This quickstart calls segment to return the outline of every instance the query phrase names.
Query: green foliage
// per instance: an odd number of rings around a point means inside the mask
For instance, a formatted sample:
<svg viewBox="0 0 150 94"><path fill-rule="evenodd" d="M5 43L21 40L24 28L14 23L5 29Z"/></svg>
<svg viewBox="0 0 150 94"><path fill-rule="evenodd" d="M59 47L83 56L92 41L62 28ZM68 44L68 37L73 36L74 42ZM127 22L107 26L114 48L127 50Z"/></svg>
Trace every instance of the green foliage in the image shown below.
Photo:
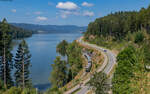
<svg viewBox="0 0 150 94"><path fill-rule="evenodd" d="M5 92L2 94L21 94L22 90L20 89L22 88L12 87Z"/></svg>
<svg viewBox="0 0 150 94"><path fill-rule="evenodd" d="M27 30L17 27L14 26L9 24L11 31L11 35L13 39L19 39L29 37L31 37L33 32L28 30Z"/></svg>
<svg viewBox="0 0 150 94"><path fill-rule="evenodd" d="M150 33L150 16L149 18L150 12L150 8L145 9L143 8L138 12L133 11L131 12L118 12L111 14L108 15L97 19L93 22L91 22L88 26L87 32L85 34L85 38L86 40L90 40L90 35L96 36L102 38L100 37L104 38L103 37L108 40L111 36L111 39L115 40L119 40L124 39L129 32L131 33L136 32L138 32L138 30L145 30Z"/></svg>
<svg viewBox="0 0 150 94"><path fill-rule="evenodd" d="M144 48L144 59L145 65L146 65L150 66L150 44L149 43L145 45ZM149 42L149 41L148 40L148 42Z"/></svg>
<svg viewBox="0 0 150 94"><path fill-rule="evenodd" d="M63 56L64 56L68 53L66 52L68 44L66 40L64 40L58 44L57 47L56 51Z"/></svg>
<svg viewBox="0 0 150 94"><path fill-rule="evenodd" d="M4 85L1 79L0 82L0 91L3 90L4 90ZM1 93L0 92L0 94L1 94Z"/></svg>
<svg viewBox="0 0 150 94"><path fill-rule="evenodd" d="M11 44L10 46L12 39L11 34L9 33L11 33L9 25L7 23L6 19L3 19L3 20L0 25L0 79L4 82L5 86L6 87L4 88L9 87L13 85L13 83L11 75L11 71L13 67L12 59L11 48ZM5 82L4 80L5 78ZM6 85L7 83L7 87Z"/></svg>
<svg viewBox="0 0 150 94"><path fill-rule="evenodd" d="M68 82L72 80L78 73L82 68L81 52L81 47L79 46L78 45L75 41L73 43L69 43L69 44L64 40L59 44L58 44L57 48L57 52L58 52L63 56L67 56L67 61L63 60L60 59L62 58L58 56L58 58L57 56L54 62L54 64L52 64L52 69L53 67L52 73L51 71L50 81L52 85L52 87L56 87L58 88L63 86Z"/></svg>
<svg viewBox="0 0 150 94"><path fill-rule="evenodd" d="M114 74L113 81L112 79L113 87L113 93L116 94L132 94L133 90L133 88L132 88L130 83L132 82L131 80L134 76L134 71L136 70L137 64L137 60L135 48L134 48L131 46L130 46L126 48L121 52L119 54L117 57L117 59L118 65Z"/></svg>
<svg viewBox="0 0 150 94"><path fill-rule="evenodd" d="M90 86L92 86L96 94L108 94L108 92L110 89L110 87L108 83L107 84L108 80L107 75L105 73L101 72L97 73L95 73L92 78L89 82Z"/></svg>
<svg viewBox="0 0 150 94"><path fill-rule="evenodd" d="M36 94L36 89L33 89L31 88L32 89L26 88L23 90L20 88L14 87L11 87L11 88L0 94Z"/></svg>
<svg viewBox="0 0 150 94"><path fill-rule="evenodd" d="M24 39L19 45L16 55L15 60L15 67L16 69L14 77L15 76L16 85L23 88L25 87L29 87L31 86L31 82L29 76L30 73L29 68L31 66L30 61L31 55L29 51L28 46L25 41Z"/></svg>
<svg viewBox="0 0 150 94"><path fill-rule="evenodd" d="M77 74L82 68L81 52L81 47L75 42L74 42L70 44L69 44L67 48L67 55L68 61L67 61L69 65L68 69L70 69L71 75L72 77L70 78L74 78Z"/></svg>
<svg viewBox="0 0 150 94"><path fill-rule="evenodd" d="M45 94L64 94L58 89L60 88L54 87L50 88L48 91L47 90Z"/></svg>
<svg viewBox="0 0 150 94"><path fill-rule="evenodd" d="M143 41L144 39L144 34L143 33L139 31L139 32L136 33L134 42L137 43L139 43Z"/></svg>
<svg viewBox="0 0 150 94"><path fill-rule="evenodd" d="M25 88L22 92L21 94L37 94L37 93L36 89L32 88L31 89L27 88Z"/></svg>
<svg viewBox="0 0 150 94"><path fill-rule="evenodd" d="M66 62L63 60L60 59L62 58L58 56L57 58L56 56L56 60L55 60L53 65L52 63L52 67L53 69L51 73L50 80L50 81L52 85L52 87L57 86L55 87L59 87L57 88L64 86L66 82L67 76L67 69Z"/></svg>
<svg viewBox="0 0 150 94"><path fill-rule="evenodd" d="M148 94L147 91L149 88L148 82L149 76L148 76L149 74L147 70L146 72L145 65L149 65L150 57L149 59L150 54L149 45L149 40L146 44L144 40L144 45L143 45L139 48L132 47L130 46L126 48L118 54L117 59L117 61L118 65L114 74L114 76L112 80L113 86L113 93L116 94L141 94L143 93Z"/></svg>
<svg viewBox="0 0 150 94"><path fill-rule="evenodd" d="M5 23L9 26L10 32L11 30L10 34L13 39L18 39L32 36L32 33L34 32L27 30L23 29L18 27L16 27L7 23ZM3 24L3 22L0 22L0 24Z"/></svg>
<svg viewBox="0 0 150 94"><path fill-rule="evenodd" d="M126 12L119 12L113 13L103 17L97 19L93 22L91 22L88 26L87 32L85 32L84 39L89 42L92 43L112 49L110 48L112 48L116 50L121 51L117 57L118 66L117 67L112 80L113 84L113 94L136 94L146 92L147 87L149 87L147 83L148 74L148 71L145 71L144 65L150 65L150 51L149 49L150 45L150 40L148 40L150 32L150 5L147 9L143 8L139 11L138 12L134 11ZM141 45L136 45L135 43L139 44ZM127 47L129 46L127 45L133 45L131 46ZM119 47L119 50L116 48ZM124 49L123 51L121 50Z"/></svg>
<svg viewBox="0 0 150 94"><path fill-rule="evenodd" d="M0 24L0 94L35 94L35 90L33 89L24 88L24 90L21 90L23 89L16 87L12 87L14 86L14 82L12 81L11 72L14 66L13 65L11 50L12 50L11 47L12 39L15 38L20 38L17 36L12 34L14 34L13 30L15 29L15 30L19 29L11 26L7 22L5 18ZM23 75L22 77L23 72L22 68L22 64L24 64L24 78L25 86L29 86L29 69L28 69L30 65L30 59L31 55L29 53L27 43L26 45L25 41L22 41L20 45L19 46L17 55L16 53L15 66L16 70L15 75L16 85L22 87L22 81ZM18 32L24 34L22 31L19 30L15 32ZM25 63L20 62L23 60L24 62ZM25 51L22 53L23 49ZM22 37L24 37L23 35ZM24 58L24 60L22 59Z"/></svg>

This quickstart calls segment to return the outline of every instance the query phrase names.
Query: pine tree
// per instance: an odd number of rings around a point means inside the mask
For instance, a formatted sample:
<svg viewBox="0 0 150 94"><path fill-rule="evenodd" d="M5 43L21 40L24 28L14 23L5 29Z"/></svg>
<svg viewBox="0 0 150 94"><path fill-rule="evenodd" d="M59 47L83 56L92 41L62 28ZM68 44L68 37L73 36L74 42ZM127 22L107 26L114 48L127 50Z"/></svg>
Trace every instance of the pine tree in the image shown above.
<svg viewBox="0 0 150 94"><path fill-rule="evenodd" d="M0 77L4 84L5 89L6 88L9 87L13 85L13 82L11 76L11 71L13 67L12 59L11 48L11 44L10 46L12 39L10 33L11 33L10 30L9 26L5 18L0 25L0 38L1 36L0 41Z"/></svg>
<svg viewBox="0 0 150 94"><path fill-rule="evenodd" d="M30 72L29 69L31 65L30 62L31 55L28 49L28 46L26 42L25 41L24 39L19 45L16 55L15 60L15 65L14 65L16 69L16 71L14 75L15 75L15 77L16 85L23 88L23 89L31 86L31 80L29 76Z"/></svg>
<svg viewBox="0 0 150 94"><path fill-rule="evenodd" d="M58 88L61 87L65 85L67 80L67 76L66 78L67 72L66 74L67 70L66 61L60 59L62 58L59 56L58 55L54 61L54 65L53 63L52 66L53 70L52 70L50 78L50 82L52 83L52 87L56 87L55 86Z"/></svg>

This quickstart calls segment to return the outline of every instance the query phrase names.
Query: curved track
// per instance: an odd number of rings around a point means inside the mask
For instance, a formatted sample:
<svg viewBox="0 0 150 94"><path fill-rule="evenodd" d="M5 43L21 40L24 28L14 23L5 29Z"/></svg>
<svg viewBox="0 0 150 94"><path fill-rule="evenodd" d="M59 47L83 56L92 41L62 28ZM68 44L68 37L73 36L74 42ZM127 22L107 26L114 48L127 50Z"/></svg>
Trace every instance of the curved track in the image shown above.
<svg viewBox="0 0 150 94"><path fill-rule="evenodd" d="M101 51L101 52L104 56L104 60L103 65L96 71L98 72L102 71L108 75L110 74L113 68L116 63L116 55L112 52L109 50L98 46L94 44L91 44L82 40L84 38L82 37L77 40L81 45L82 45L90 47L95 49ZM70 94L74 91L80 88L82 88L75 94L86 94L87 93L89 88L91 87L89 86L84 85L91 79L89 77L88 79L84 81L82 86L78 85L73 88L65 93L66 94ZM111 78L113 77L110 77L110 81L109 83L111 86Z"/></svg>

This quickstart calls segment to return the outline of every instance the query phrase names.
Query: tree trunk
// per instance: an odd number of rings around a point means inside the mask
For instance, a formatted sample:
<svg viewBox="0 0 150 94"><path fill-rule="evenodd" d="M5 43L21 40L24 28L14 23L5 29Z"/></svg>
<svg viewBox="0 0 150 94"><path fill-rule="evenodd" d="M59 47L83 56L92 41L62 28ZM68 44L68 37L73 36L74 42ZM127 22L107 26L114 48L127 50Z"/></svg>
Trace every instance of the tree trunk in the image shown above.
<svg viewBox="0 0 150 94"><path fill-rule="evenodd" d="M24 48L23 50L23 54L22 67L23 68L22 71L23 69L22 75L22 79L23 83L22 81L23 85L23 90L25 88L25 84L24 73Z"/></svg>
<svg viewBox="0 0 150 94"><path fill-rule="evenodd" d="M7 88L7 84L6 75L6 52L5 43L5 39L3 39L3 45L4 43L3 48L4 46L3 51L3 63L4 73L3 77L4 75L3 81L4 79L4 87Z"/></svg>
<svg viewBox="0 0 150 94"><path fill-rule="evenodd" d="M3 61L4 67L3 65L4 69L4 87L7 88L6 77L6 53L5 44L4 42L4 46L3 51L4 49L3 54Z"/></svg>

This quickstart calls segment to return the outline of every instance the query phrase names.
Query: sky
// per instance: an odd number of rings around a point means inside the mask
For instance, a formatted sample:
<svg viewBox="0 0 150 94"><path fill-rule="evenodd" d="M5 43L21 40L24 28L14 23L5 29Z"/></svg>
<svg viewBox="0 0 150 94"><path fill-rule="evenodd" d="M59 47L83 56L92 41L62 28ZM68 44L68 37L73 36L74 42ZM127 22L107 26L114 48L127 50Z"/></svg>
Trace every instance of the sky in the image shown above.
<svg viewBox="0 0 150 94"><path fill-rule="evenodd" d="M0 20L3 20L1 19L6 18L9 23L26 23L48 25L46 24L53 25L71 25L86 26L97 18L105 16L110 13L113 13L119 11L134 11L132 10L138 11L143 7L147 8L150 4L150 0L0 0Z"/></svg>

